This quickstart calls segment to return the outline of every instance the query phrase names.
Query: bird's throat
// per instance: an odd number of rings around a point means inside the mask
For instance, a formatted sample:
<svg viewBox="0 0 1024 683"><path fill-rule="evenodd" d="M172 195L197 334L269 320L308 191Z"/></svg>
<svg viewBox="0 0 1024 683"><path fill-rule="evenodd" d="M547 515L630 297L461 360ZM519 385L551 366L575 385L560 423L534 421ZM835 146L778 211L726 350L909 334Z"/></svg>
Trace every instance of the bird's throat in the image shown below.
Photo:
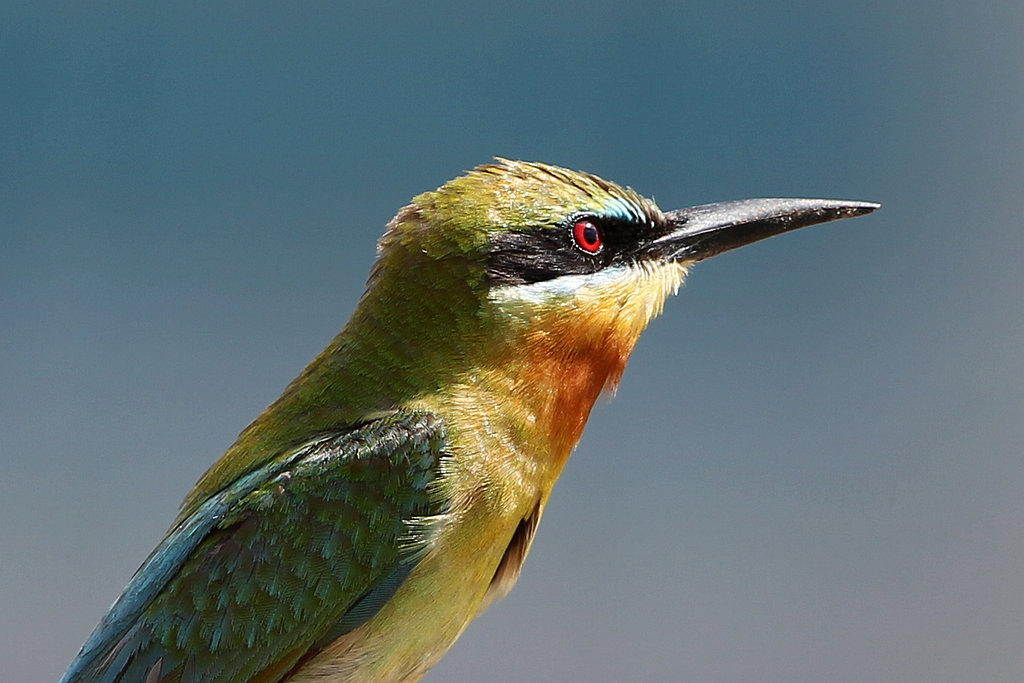
<svg viewBox="0 0 1024 683"><path fill-rule="evenodd" d="M519 412L524 429L546 444L549 456L556 472L560 470L580 437L594 403L603 392L615 389L641 333L650 321L661 312L665 298L678 288L685 274L685 267L673 263L655 268L636 266L624 269L618 276L596 284L592 281L572 292L573 305L545 306L541 299L521 298L508 304L523 321L519 333L499 360L488 370L506 379L502 382L508 394L502 401Z"/></svg>

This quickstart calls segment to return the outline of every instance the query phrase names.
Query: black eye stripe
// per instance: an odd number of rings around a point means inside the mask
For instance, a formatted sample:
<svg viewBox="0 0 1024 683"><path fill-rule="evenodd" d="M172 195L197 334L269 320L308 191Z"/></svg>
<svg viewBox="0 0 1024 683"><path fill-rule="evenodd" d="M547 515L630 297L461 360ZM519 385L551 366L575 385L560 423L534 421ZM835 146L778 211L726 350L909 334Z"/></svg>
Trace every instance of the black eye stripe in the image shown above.
<svg viewBox="0 0 1024 683"><path fill-rule="evenodd" d="M536 283L565 275L594 273L613 263L631 261L640 247L658 229L653 221L636 222L621 218L582 213L571 215L558 226L500 232L493 235L486 276L492 285L510 285ZM589 226L579 224L591 222L598 235L596 245Z"/></svg>

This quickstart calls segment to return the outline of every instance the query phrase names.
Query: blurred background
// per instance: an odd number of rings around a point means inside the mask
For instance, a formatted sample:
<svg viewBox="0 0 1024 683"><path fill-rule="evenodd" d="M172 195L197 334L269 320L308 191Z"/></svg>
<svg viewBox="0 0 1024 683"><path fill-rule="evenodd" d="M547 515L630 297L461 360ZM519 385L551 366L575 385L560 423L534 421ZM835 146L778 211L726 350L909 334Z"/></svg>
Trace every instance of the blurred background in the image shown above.
<svg viewBox="0 0 1024 683"><path fill-rule="evenodd" d="M1024 235L1020 200L1024 189L1024 6L1018 2L696 2L679 3L374 3L372 9L326 3L63 4L6 2L0 8L0 526L0 670L8 681L54 681L169 524L183 495L243 428L338 331L357 302L384 223L409 199L496 155L555 163L596 173L654 196L663 208L758 196L839 197L883 202L877 214L786 235L703 263L640 342L615 400L602 402L558 485L518 587L465 633L427 681L850 681L1021 680L1024 675Z"/></svg>

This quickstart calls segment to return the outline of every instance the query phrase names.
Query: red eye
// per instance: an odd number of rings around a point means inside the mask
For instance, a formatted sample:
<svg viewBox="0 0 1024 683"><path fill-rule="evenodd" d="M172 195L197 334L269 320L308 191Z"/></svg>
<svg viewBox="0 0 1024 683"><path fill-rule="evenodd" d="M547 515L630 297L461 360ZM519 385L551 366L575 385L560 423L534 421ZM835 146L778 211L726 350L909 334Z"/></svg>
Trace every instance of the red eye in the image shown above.
<svg viewBox="0 0 1024 683"><path fill-rule="evenodd" d="M586 252L591 253L596 253L600 251L603 245L603 241L601 231L593 221L585 219L580 219L573 226L573 236L577 245Z"/></svg>

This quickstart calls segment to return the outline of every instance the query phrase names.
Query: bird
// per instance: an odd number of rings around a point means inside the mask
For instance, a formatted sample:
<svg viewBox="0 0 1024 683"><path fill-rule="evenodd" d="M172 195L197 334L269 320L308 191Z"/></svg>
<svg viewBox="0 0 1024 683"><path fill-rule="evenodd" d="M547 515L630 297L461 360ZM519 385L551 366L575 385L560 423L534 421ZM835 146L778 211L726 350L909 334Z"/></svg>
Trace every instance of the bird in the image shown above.
<svg viewBox="0 0 1024 683"><path fill-rule="evenodd" d="M692 264L747 244L806 226L871 213L879 203L816 199L749 199L666 211L633 190L590 174L542 163L497 159L414 198L392 218L380 240L364 293L345 327L196 483L169 529L94 630L62 678L63 683L254 681L416 681L438 662L474 618L511 590L520 572L556 480L579 440L595 400L616 387L641 333L680 286Z"/></svg>

